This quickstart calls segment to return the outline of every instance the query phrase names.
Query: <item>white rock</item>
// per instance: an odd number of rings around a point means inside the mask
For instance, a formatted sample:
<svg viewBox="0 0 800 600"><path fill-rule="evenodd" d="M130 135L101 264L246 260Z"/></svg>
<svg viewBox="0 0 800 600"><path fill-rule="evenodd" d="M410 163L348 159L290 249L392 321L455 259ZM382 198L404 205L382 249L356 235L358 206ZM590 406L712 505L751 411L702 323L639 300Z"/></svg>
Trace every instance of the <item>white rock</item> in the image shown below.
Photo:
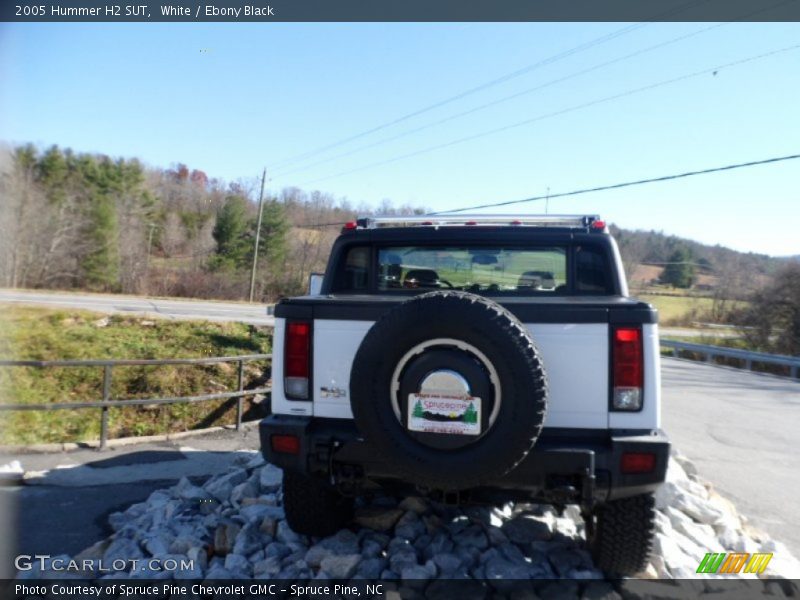
<svg viewBox="0 0 800 600"><path fill-rule="evenodd" d="M690 477L698 475L698 471L694 463L693 463L685 456L680 454L676 454L669 462L677 462L683 469L686 474Z"/></svg>
<svg viewBox="0 0 800 600"><path fill-rule="evenodd" d="M651 557L650 565L654 568L657 578L661 579L665 579L670 578L670 575L663 557L661 554L654 552Z"/></svg>
<svg viewBox="0 0 800 600"><path fill-rule="evenodd" d="M791 554L787 547L781 542L770 539L762 543L760 547L760 552L770 552L778 554L787 555Z"/></svg>
<svg viewBox="0 0 800 600"><path fill-rule="evenodd" d="M656 531L666 534L669 534L673 528L670 520L664 511L657 510L655 513L655 525Z"/></svg>
<svg viewBox="0 0 800 600"><path fill-rule="evenodd" d="M679 481L688 481L688 476L680 462L671 457L669 461L666 476L666 481L676 483Z"/></svg>
<svg viewBox="0 0 800 600"><path fill-rule="evenodd" d="M398 507L404 511L412 511L418 514L426 513L429 507L427 502L422 498L414 496L410 496L405 498L399 503Z"/></svg>
<svg viewBox="0 0 800 600"><path fill-rule="evenodd" d="M708 489L700 483L688 479L685 479L675 482L677 486L683 489L690 494L698 497L704 500L708 499L709 495Z"/></svg>
<svg viewBox="0 0 800 600"><path fill-rule="evenodd" d="M14 460L0 466L0 474L21 474L25 473L19 460Z"/></svg>
<svg viewBox="0 0 800 600"><path fill-rule="evenodd" d="M282 470L270 464L268 464L262 468L260 472L260 484L262 491L269 492L275 491L281 487L283 475Z"/></svg>
<svg viewBox="0 0 800 600"><path fill-rule="evenodd" d="M250 458L244 466L248 469L253 469L261 467L266 464L266 462L261 452L255 451Z"/></svg>
<svg viewBox="0 0 800 600"><path fill-rule="evenodd" d="M746 535L743 534L738 537L733 546L733 550L737 552L741 552L752 553L759 552L760 549L759 546L753 539Z"/></svg>
<svg viewBox="0 0 800 600"><path fill-rule="evenodd" d="M352 576L358 564L361 560L361 556L357 554L334 556L328 556L322 559L320 565L321 569L331 576L334 579L346 579Z"/></svg>
<svg viewBox="0 0 800 600"><path fill-rule="evenodd" d="M733 550L738 540L740 533L734 528L725 524L724 526L714 528L715 533L719 542L725 550L731 551Z"/></svg>
<svg viewBox="0 0 800 600"><path fill-rule="evenodd" d="M578 534L577 529L577 525L576 521L570 518L555 518L555 525L554 530L568 537L576 537Z"/></svg>
<svg viewBox="0 0 800 600"><path fill-rule="evenodd" d="M685 554L692 564L695 570L700 561L709 552L704 547L700 546L683 534L673 530L671 537Z"/></svg>
<svg viewBox="0 0 800 600"><path fill-rule="evenodd" d="M708 524L712 524L723 518L723 512L706 501L691 495L683 493L676 498L675 507L690 516L695 520L701 523Z"/></svg>
<svg viewBox="0 0 800 600"><path fill-rule="evenodd" d="M800 561L788 553L783 554L775 553L769 563L764 573L758 575L762 578L781 578L789 580L796 580L800 579Z"/></svg>
<svg viewBox="0 0 800 600"><path fill-rule="evenodd" d="M722 517L711 525L713 527L717 536L721 536L723 531L731 530L737 533L741 531L743 525L738 516L734 516L726 513L723 513Z"/></svg>
<svg viewBox="0 0 800 600"><path fill-rule="evenodd" d="M718 540L715 535L714 529L708 525L693 523L682 523L675 529L707 552L724 552L725 548Z"/></svg>
<svg viewBox="0 0 800 600"><path fill-rule="evenodd" d="M677 569L681 567L691 568L690 562L693 562L686 554L684 550L679 546L675 540L662 534L658 533L655 536L653 545L654 553L662 558L668 570L672 573L673 569ZM693 567L696 569L696 562Z"/></svg>

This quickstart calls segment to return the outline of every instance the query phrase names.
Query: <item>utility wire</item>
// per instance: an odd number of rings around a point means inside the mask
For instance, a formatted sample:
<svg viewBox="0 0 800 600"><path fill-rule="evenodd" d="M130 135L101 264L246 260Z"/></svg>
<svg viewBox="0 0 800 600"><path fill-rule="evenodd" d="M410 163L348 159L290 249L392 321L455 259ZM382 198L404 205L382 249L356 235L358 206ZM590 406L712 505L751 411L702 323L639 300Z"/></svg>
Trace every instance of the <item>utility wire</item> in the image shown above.
<svg viewBox="0 0 800 600"><path fill-rule="evenodd" d="M649 25L654 22L679 13L691 7L704 3L710 0L693 0L668 11L654 16L649 20L627 26L554 55L463 91L459 93L421 108L384 123L358 133L304 153L278 161L272 165L271 169L279 169L348 143L446 105L478 92L485 90L566 58L612 40Z"/></svg>
<svg viewBox="0 0 800 600"><path fill-rule="evenodd" d="M278 161L273 168L279 169L356 140L457 101L471 95L519 77L539 68L551 64L600 44L607 42L645 26L649 25L648 21L628 26L539 61L441 100L371 128L331 143L292 157Z"/></svg>
<svg viewBox="0 0 800 600"><path fill-rule="evenodd" d="M800 43L768 52L708 68L625 91L623 92L534 117L453 140L425 148L330 175L303 182L300 187L381 166L484 137L534 123L543 120L633 95L710 73L716 73L725 68L730 68L770 57L778 54L800 49Z"/></svg>
<svg viewBox="0 0 800 600"><path fill-rule="evenodd" d="M391 137L385 138L340 154L335 155L276 175L277 178L283 178L296 173L306 171L314 167L364 151L448 122L541 90L563 82L638 56L730 24L730 22L716 24L691 33L682 35L664 42L650 46L632 53L574 72L570 74L489 102L479 105L475 107L400 133Z"/></svg>
<svg viewBox="0 0 800 600"><path fill-rule="evenodd" d="M792 160L800 158L800 154L785 156L728 165L658 177L577 190L555 194L550 194L509 201L479 205L443 211L427 213L427 216L447 215L452 213L511 205L516 204L577 195L635 186L678 179L763 165ZM347 222L333 222L329 223L308 224L302 226L308 228L338 226L343 226Z"/></svg>
<svg viewBox="0 0 800 600"><path fill-rule="evenodd" d="M641 49L549 81L534 87L523 90L480 105L475 107L429 123L345 152L338 154L277 174L276 178L284 178L290 175L306 171L314 167L336 160L415 134L419 132L463 117L544 89L549 87L642 55L708 32L752 17L758 14L798 0L783 0L777 4L750 12L733 21L715 24Z"/></svg>
<svg viewBox="0 0 800 600"><path fill-rule="evenodd" d="M543 200L547 198L551 199L636 186L685 178L689 177L721 172L793 160L800 158L800 153L779 157L728 165L645 179L577 190L561 193L536 196L522 199L477 205L444 211L426 213L431 216L438 215L444 215L472 210L477 210Z"/></svg>

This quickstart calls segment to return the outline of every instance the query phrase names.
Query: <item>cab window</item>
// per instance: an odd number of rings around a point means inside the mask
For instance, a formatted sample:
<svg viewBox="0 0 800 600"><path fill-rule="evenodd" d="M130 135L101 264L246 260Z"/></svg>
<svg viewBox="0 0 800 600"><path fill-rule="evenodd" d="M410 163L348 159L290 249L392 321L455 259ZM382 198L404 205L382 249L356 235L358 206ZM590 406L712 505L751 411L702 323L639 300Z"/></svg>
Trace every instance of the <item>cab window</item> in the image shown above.
<svg viewBox="0 0 800 600"><path fill-rule="evenodd" d="M334 291L339 292L366 292L369 287L370 253L370 248L365 246L350 247L346 252L334 282Z"/></svg>

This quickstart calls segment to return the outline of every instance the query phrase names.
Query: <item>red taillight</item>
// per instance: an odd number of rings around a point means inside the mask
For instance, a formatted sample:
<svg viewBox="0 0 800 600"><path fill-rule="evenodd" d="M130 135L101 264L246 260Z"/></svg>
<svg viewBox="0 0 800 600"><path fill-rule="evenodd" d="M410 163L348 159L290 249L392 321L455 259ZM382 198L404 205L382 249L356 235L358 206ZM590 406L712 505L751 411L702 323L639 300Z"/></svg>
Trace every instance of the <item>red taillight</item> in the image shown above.
<svg viewBox="0 0 800 600"><path fill-rule="evenodd" d="M299 454L300 450L300 441L298 437L293 435L272 435L270 441L272 450L275 452L289 454Z"/></svg>
<svg viewBox="0 0 800 600"><path fill-rule="evenodd" d="M307 399L310 373L311 327L310 322L288 322L285 341L284 366L285 375L284 386L286 396L295 399Z"/></svg>
<svg viewBox="0 0 800 600"><path fill-rule="evenodd" d="M477 225L477 221L468 221L463 224L466 226L475 226Z"/></svg>
<svg viewBox="0 0 800 600"><path fill-rule="evenodd" d="M616 410L636 411L642 407L643 381L643 358L642 335L641 326L619 326L614 329L613 334L612 356L613 366L612 383L613 389L612 408Z"/></svg>
<svg viewBox="0 0 800 600"><path fill-rule="evenodd" d="M605 229L606 225L605 221L601 220L596 220L591 223L591 228L595 230L601 230Z"/></svg>
<svg viewBox="0 0 800 600"><path fill-rule="evenodd" d="M640 453L626 452L622 454L620 469L623 474L647 473L652 472L655 468L656 458L654 453Z"/></svg>

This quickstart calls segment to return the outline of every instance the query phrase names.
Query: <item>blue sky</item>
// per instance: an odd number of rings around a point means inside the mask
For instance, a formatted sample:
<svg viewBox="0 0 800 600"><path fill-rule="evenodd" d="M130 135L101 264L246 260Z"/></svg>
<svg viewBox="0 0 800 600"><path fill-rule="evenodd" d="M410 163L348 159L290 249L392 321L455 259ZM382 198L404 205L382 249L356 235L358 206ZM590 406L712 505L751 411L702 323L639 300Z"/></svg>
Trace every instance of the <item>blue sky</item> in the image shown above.
<svg viewBox="0 0 800 600"><path fill-rule="evenodd" d="M271 171L270 190L292 185L328 192L357 204L377 205L383 198L438 210L582 188L800 152L800 49L636 93L400 160L393 159L487 131L788 46L800 44L800 24L670 24L648 24L355 141L280 168L285 159L325 146L629 26L611 23L577 24L147 24L0 24L0 136L7 141L54 145L139 159L155 167L181 162L226 180L256 177L264 165ZM780 255L800 253L797 231L800 160L730 173L551 201L550 212L598 213L624 227L658 230L736 249ZM344 156L340 155L693 32L691 37L414 133ZM544 205L528 204L513 210L541 212ZM290 171L324 159L333 159L294 173Z"/></svg>

